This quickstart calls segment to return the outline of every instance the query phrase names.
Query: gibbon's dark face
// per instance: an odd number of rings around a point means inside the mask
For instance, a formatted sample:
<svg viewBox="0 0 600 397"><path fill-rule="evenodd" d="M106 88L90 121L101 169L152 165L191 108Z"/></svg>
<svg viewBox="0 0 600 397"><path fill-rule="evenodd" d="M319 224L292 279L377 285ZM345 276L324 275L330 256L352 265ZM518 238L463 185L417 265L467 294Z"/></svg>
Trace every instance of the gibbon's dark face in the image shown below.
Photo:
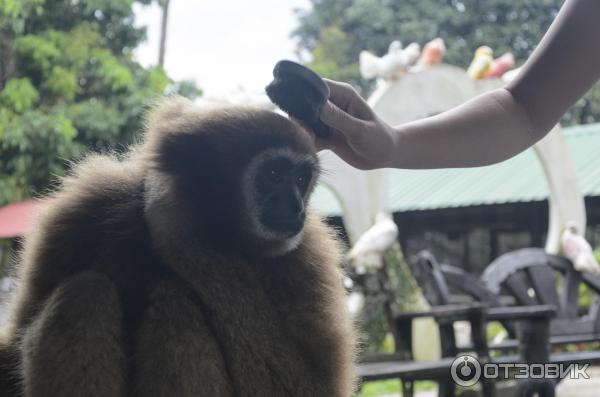
<svg viewBox="0 0 600 397"><path fill-rule="evenodd" d="M263 162L260 166L254 181L256 195L256 199L262 209L259 218L260 223L267 229L275 233L279 233L285 236L292 236L297 234L302 228L305 218L305 198L314 173L314 165L310 158L295 161L293 156L289 157L285 156L276 156Z"/></svg>
<svg viewBox="0 0 600 397"><path fill-rule="evenodd" d="M318 175L319 166L314 146L309 134L296 123L271 111L235 107L216 110L206 113L194 111L183 115L178 123L168 126L169 130L157 144L157 166L175 180L179 197L185 200L189 221L193 223L204 240L217 248L228 251L241 249L271 256L282 255L298 246L302 239L307 203Z"/></svg>
<svg viewBox="0 0 600 397"><path fill-rule="evenodd" d="M313 153L304 153L296 151L291 148L268 148L261 152L250 162L244 175L242 191L246 192L245 200L245 208L249 223L247 229L255 238L278 246L273 248L273 252L286 252L296 247L301 240L303 228L306 216L306 205L318 171L318 166L316 158Z"/></svg>

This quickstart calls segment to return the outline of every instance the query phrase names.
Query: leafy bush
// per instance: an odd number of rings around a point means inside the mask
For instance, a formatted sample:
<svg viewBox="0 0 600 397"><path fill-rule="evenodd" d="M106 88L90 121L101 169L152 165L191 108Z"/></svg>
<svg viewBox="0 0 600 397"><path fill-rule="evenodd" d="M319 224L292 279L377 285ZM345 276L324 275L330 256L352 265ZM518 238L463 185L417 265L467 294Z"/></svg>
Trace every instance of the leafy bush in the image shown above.
<svg viewBox="0 0 600 397"><path fill-rule="evenodd" d="M119 150L133 141L141 126L141 119L150 100L164 93L179 93L194 98L202 93L192 82L174 83L160 67L143 68L132 57L133 50L145 37L145 29L133 26L133 0L98 0L76 1L48 0L0 0L0 159L0 205L12 201L22 200L37 194L43 194L57 177L64 174L72 159L76 159L88 150ZM148 5L149 0L138 1Z"/></svg>

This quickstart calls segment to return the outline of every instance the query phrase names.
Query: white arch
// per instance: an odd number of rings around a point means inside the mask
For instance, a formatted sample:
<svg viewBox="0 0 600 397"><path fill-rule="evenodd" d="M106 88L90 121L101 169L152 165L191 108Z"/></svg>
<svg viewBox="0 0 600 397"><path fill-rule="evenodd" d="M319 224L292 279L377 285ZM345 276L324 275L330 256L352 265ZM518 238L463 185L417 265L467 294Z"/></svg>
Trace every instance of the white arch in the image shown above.
<svg viewBox="0 0 600 397"><path fill-rule="evenodd" d="M459 105L474 97L504 84L500 79L486 79L475 81L468 77L463 69L453 66L442 64L418 72L408 73L396 81L380 81L377 88L368 101L376 113L384 120L393 125L414 120L444 111ZM558 252L560 247L560 234L568 221L572 221L584 231L586 222L584 201L579 186L572 159L559 126L556 126L548 136L535 145L535 151L541 163L546 176L549 190L549 224L546 251L554 253ZM343 217L351 242L355 242L361 234L371 226L377 213L389 209L387 189L387 170L361 171L348 165L331 152L327 151L321 154L322 163L327 172L323 179L336 193L342 203L344 211Z"/></svg>

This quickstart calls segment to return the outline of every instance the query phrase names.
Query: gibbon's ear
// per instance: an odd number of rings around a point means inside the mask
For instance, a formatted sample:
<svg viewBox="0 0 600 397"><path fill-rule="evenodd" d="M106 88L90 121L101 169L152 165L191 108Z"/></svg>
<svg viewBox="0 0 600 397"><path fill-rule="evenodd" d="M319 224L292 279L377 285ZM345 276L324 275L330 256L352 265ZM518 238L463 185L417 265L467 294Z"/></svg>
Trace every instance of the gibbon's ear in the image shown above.
<svg viewBox="0 0 600 397"><path fill-rule="evenodd" d="M210 127L202 122L206 115L201 111L189 100L181 97L173 96L162 98L153 104L146 119L146 129L143 149L151 161L152 167L173 175L180 175L184 177L191 173L205 170L210 164L210 146L205 141L207 131L202 131Z"/></svg>
<svg viewBox="0 0 600 397"><path fill-rule="evenodd" d="M208 141L207 134L197 133L184 133L180 134L172 134L165 136L158 147L156 152L157 168L174 176L183 178L191 182L200 178L206 182L209 175L215 172L215 168L218 163L218 159L214 149Z"/></svg>

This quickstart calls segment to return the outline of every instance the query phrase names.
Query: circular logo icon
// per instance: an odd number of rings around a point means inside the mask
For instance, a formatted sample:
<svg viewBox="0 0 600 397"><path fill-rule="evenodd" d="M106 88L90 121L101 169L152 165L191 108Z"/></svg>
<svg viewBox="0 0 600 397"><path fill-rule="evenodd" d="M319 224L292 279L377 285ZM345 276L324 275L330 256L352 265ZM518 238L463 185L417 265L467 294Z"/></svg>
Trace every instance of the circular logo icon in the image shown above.
<svg viewBox="0 0 600 397"><path fill-rule="evenodd" d="M451 365L451 375L453 380L457 385L465 387L472 386L477 383L481 376L482 370L480 364L476 358L468 355L463 355L456 358Z"/></svg>

